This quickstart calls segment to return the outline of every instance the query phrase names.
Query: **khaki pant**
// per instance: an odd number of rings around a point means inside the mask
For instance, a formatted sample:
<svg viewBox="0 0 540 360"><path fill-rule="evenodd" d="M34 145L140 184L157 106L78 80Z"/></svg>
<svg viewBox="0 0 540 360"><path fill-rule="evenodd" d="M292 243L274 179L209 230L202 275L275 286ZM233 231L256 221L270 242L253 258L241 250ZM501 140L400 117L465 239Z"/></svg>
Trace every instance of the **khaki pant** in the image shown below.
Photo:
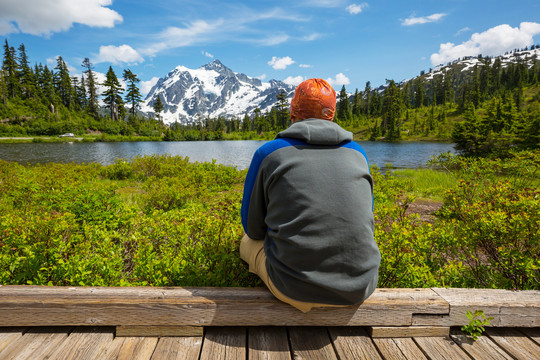
<svg viewBox="0 0 540 360"><path fill-rule="evenodd" d="M257 274L266 285L273 295L280 300L291 305L296 308L305 313L310 311L313 307L342 307L346 305L336 305L313 303L303 302L292 299L280 292L274 285L268 275L266 268L266 255L264 251L264 240L253 240L244 233L240 246L240 255L241 259L248 263L250 272Z"/></svg>

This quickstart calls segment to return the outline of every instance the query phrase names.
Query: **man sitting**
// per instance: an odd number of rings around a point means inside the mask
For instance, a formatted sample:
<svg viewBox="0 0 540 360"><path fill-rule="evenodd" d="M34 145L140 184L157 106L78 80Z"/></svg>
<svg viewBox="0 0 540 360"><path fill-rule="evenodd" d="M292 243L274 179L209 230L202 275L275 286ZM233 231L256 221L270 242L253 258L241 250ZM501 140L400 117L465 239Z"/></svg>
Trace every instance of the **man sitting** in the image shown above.
<svg viewBox="0 0 540 360"><path fill-rule="evenodd" d="M276 139L260 147L254 155L245 182L241 213L245 234L240 245L240 257L249 264L250 272L256 273L278 299L307 313L312 307L343 306L362 303L373 292L377 284L380 253L374 239L373 198L373 183L366 154L358 144L352 141L352 134L333 122L337 95L328 83L321 79L309 79L297 86L290 108L292 125L277 135Z"/></svg>

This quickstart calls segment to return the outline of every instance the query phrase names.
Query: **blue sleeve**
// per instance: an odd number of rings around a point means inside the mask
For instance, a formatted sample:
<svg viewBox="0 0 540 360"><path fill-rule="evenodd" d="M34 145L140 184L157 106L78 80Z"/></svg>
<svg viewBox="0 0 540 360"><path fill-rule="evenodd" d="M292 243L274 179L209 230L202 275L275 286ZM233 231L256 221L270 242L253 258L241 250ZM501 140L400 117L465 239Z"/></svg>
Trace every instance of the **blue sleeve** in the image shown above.
<svg viewBox="0 0 540 360"><path fill-rule="evenodd" d="M248 224L248 215L251 198L253 191L254 185L260 170L260 166L263 160L262 155L260 149L255 152L255 153L252 159L246 178L244 186L242 203L241 208L241 219L244 230L247 234Z"/></svg>

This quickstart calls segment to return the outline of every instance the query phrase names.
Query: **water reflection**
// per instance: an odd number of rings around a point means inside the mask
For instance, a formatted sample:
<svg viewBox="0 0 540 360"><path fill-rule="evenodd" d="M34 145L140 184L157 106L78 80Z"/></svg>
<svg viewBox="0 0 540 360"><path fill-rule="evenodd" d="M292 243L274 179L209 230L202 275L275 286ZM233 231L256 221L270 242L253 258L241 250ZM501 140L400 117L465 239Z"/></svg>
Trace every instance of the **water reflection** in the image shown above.
<svg viewBox="0 0 540 360"><path fill-rule="evenodd" d="M106 165L114 163L117 158L129 159L136 156L156 154L161 155L165 154L190 157L190 161L207 162L215 159L218 163L235 166L240 169L247 168L256 149L267 141L206 141L204 142L131 142L109 143L35 143L13 144L0 144L0 159L32 164L52 162L65 163L89 163L94 162ZM454 152L453 144L437 142L404 142L392 143L361 141L359 143L367 153L370 164L375 164L384 169L388 163L397 168L415 168L424 166L431 156L450 151Z"/></svg>

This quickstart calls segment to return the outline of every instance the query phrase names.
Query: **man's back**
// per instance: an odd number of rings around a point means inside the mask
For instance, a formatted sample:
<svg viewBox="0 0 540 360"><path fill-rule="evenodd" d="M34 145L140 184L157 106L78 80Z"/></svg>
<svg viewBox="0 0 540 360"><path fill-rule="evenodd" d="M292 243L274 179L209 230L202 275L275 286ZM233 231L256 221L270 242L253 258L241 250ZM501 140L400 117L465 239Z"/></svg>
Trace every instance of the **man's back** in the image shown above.
<svg viewBox="0 0 540 360"><path fill-rule="evenodd" d="M299 301L342 305L359 303L372 293L376 285L380 254L373 238L372 181L365 153L352 139L352 134L342 129L335 123L319 119L308 119L296 123L278 135L277 139L260 148L255 155L246 180L242 210L243 225L250 238L265 239L264 248L267 257L266 268L272 282L284 294Z"/></svg>

